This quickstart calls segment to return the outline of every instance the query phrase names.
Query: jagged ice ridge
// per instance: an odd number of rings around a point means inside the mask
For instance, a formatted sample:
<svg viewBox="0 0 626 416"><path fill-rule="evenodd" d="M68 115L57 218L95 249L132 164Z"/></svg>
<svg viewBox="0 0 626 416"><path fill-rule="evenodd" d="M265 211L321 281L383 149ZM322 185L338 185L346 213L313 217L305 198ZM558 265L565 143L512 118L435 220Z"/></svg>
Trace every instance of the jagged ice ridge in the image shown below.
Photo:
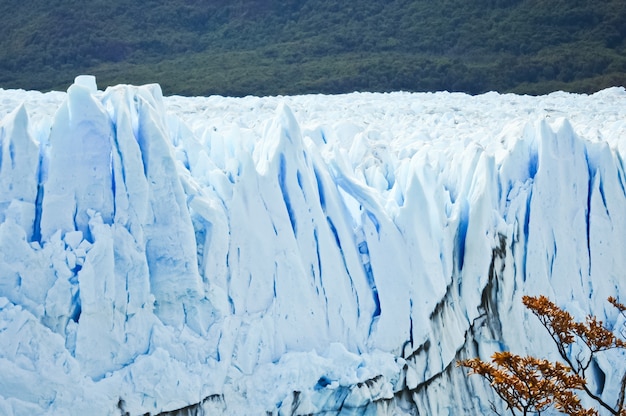
<svg viewBox="0 0 626 416"><path fill-rule="evenodd" d="M608 295L624 298L626 287L626 178L623 159L626 149L626 93L623 88L608 89L591 96L557 93L542 97L490 94L471 96L442 92L280 97L163 97L159 85L113 87L98 92L94 78L81 75L66 93L0 90L0 413L5 415L228 414L412 414L433 415L486 414L495 398L487 385L455 367L456 360L506 349L556 359L556 352L542 326L521 306L521 296L545 294L580 319L591 312L619 331L625 319L605 302ZM604 354L594 365L594 388L608 401L614 401L626 358L620 352Z"/></svg>

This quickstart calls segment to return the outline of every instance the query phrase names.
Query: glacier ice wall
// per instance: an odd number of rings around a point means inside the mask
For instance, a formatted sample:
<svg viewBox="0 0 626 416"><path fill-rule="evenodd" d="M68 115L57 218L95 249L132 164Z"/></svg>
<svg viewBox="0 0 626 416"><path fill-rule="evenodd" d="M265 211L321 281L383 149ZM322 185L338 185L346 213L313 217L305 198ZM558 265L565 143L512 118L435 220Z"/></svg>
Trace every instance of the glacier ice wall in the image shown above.
<svg viewBox="0 0 626 416"><path fill-rule="evenodd" d="M0 91L0 364L0 414L324 414L475 414L488 411L493 395L480 380L467 379L455 360L505 350L557 358L542 329L520 304L523 294L545 294L580 319L591 312L619 330L625 322L605 301L608 296L624 297L626 261L626 179L622 157L626 149L626 92L614 88L589 96L558 93L540 98L490 94L474 97L458 94L353 94L337 96L206 98L163 97L158 86L118 86L99 92L92 77L79 77L66 93ZM610 402L616 397L617 378L626 370L625 355L607 354L596 365L597 391Z"/></svg>

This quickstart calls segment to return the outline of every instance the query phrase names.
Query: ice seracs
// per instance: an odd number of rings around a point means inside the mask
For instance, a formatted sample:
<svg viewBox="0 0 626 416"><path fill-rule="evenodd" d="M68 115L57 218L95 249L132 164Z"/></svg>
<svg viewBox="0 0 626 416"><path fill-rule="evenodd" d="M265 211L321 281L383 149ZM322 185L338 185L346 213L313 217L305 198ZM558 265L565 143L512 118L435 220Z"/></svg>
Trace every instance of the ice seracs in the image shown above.
<svg viewBox="0 0 626 416"><path fill-rule="evenodd" d="M626 237L623 150L626 137L624 89L611 89L589 96L558 93L541 97L489 94L473 97L461 94L352 94L340 96L260 97L163 97L158 85L113 87L100 92L93 77L79 76L65 94L0 90L0 368L8 375L0 383L0 409L3 414L138 414L176 411L233 414L298 414L366 412L385 414L476 414L489 409L493 396L487 385L468 380L454 365L458 358L504 349L556 358L542 327L521 307L521 295L545 294L580 318L591 312L617 328L625 322L604 303L607 296L623 296ZM598 380L612 381L626 369L624 355L609 355L593 369ZM607 382L596 388L609 401L618 393Z"/></svg>

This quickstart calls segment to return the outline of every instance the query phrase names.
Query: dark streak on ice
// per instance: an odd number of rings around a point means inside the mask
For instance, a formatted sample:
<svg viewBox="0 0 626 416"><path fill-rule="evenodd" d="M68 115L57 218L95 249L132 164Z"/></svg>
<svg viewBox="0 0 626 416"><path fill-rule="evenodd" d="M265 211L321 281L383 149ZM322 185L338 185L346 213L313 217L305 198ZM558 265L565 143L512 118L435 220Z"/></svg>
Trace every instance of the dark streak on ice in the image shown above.
<svg viewBox="0 0 626 416"><path fill-rule="evenodd" d="M317 185L319 197L320 204L323 211L326 212L326 204L324 190L321 178L319 172L315 169L314 168L314 173Z"/></svg>
<svg viewBox="0 0 626 416"><path fill-rule="evenodd" d="M552 236L553 248L553 252L552 256L550 260L550 278L553 274L554 263L557 256L557 249L556 238L553 230Z"/></svg>
<svg viewBox="0 0 626 416"><path fill-rule="evenodd" d="M358 250L362 256L367 258L368 260L363 262L363 269L369 286L372 291L372 296L376 307L374 312L372 316L372 320L369 331L371 335L373 323L374 324L381 313L381 307L378 292L373 273L369 259L369 249L366 241L361 241L358 245Z"/></svg>
<svg viewBox="0 0 626 416"><path fill-rule="evenodd" d="M335 241L337 245L341 252L342 249L340 241L337 230L336 229L332 220L327 215L327 222L332 233L335 239Z"/></svg>
<svg viewBox="0 0 626 416"><path fill-rule="evenodd" d="M43 145L40 145L39 157L39 161L37 171L38 180L37 191L35 206L35 214L32 240L34 241L41 242L41 228L42 205L44 193L44 188L43 183L45 180L47 175L46 174L44 152Z"/></svg>
<svg viewBox="0 0 626 416"><path fill-rule="evenodd" d="M538 154L535 150L529 154L531 155L530 156L528 166L528 172L529 178L534 179L538 169Z"/></svg>
<svg viewBox="0 0 626 416"><path fill-rule="evenodd" d="M273 295L274 299L277 299L277 294L276 281L276 277L278 266L277 262L275 260L274 264L274 268L273 285Z"/></svg>
<svg viewBox="0 0 626 416"><path fill-rule="evenodd" d="M286 162L285 157L282 153L279 160L279 184L283 197L294 235L297 233L297 225L294 212L292 207L286 183Z"/></svg>
<svg viewBox="0 0 626 416"><path fill-rule="evenodd" d="M586 232L586 242L588 257L588 272L591 273L591 245L590 238L591 240L590 231L591 210L592 200L592 196L593 184L595 176L591 171L591 165L589 162L587 153L585 156L587 159L587 163L589 170L588 176L587 193L587 197L585 214Z"/></svg>
<svg viewBox="0 0 626 416"><path fill-rule="evenodd" d="M377 233L380 233L380 225L377 218L376 217L371 211L367 210L366 213L369 218L372 222L375 227Z"/></svg>
<svg viewBox="0 0 626 416"><path fill-rule="evenodd" d="M458 230L457 233L456 250L458 270L463 270L464 261L466 238L467 231L469 219L469 205L467 201L463 201L461 208Z"/></svg>
<svg viewBox="0 0 626 416"><path fill-rule="evenodd" d="M325 297L326 303L328 305L328 300L326 296L325 289L323 281L323 275L321 258L320 253L320 245L318 235L316 227L313 231L313 235L315 243L316 250L317 264L319 276L319 282ZM315 272L314 267L315 266L311 265L313 276L315 281Z"/></svg>
<svg viewBox="0 0 626 416"><path fill-rule="evenodd" d="M116 176L114 172L113 159L113 153L110 154L109 163L109 173L111 177L111 189L112 193L113 205L112 219L116 218L115 217L117 204L115 204L116 196Z"/></svg>
<svg viewBox="0 0 626 416"><path fill-rule="evenodd" d="M303 195L304 193L304 189L302 183L302 176L300 171L299 168L296 172L296 177L299 188L303 191Z"/></svg>
<svg viewBox="0 0 626 416"><path fill-rule="evenodd" d="M617 168L618 178L618 182L622 191L623 195L626 196L626 187L625 183L626 179L624 176L624 165L622 157L618 154L616 153L617 160L618 164Z"/></svg>
<svg viewBox="0 0 626 416"><path fill-rule="evenodd" d="M409 342L411 347L415 346L414 345L413 328L413 301L414 300L410 299L410 310L409 317L410 321L409 334Z"/></svg>
<svg viewBox="0 0 626 416"><path fill-rule="evenodd" d="M72 309L70 313L70 317L74 322L78 323L80 316L82 312L82 308L80 300L80 290L77 290L72 297Z"/></svg>
<svg viewBox="0 0 626 416"><path fill-rule="evenodd" d="M349 278L353 293L355 297L357 309L357 317L360 317L360 303L358 295L354 287L354 284L352 276L347 265L344 253L336 228L333 223L333 222L328 215L326 218L330 229L333 234L335 241L340 252L345 272Z"/></svg>

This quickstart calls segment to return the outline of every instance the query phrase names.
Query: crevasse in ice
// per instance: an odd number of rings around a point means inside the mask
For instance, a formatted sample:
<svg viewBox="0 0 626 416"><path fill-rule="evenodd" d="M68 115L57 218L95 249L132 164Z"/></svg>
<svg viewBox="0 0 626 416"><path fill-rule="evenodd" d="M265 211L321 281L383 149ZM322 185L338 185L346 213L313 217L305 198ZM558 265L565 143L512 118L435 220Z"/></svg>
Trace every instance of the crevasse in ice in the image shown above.
<svg viewBox="0 0 626 416"><path fill-rule="evenodd" d="M496 399L482 380L469 378L454 363L462 358L506 350L557 359L545 330L520 304L523 294L545 294L580 319L591 312L619 331L625 319L606 303L607 296L623 297L626 283L626 194L623 156L626 149L626 93L617 87L590 96L557 93L541 97L489 94L473 97L461 94L359 93L337 96L262 97L163 97L159 85L117 86L98 92L94 79L82 76L64 94L0 90L0 390L0 413L8 415L187 414L485 414ZM594 366L593 388L611 403L626 365L623 353L605 353Z"/></svg>

